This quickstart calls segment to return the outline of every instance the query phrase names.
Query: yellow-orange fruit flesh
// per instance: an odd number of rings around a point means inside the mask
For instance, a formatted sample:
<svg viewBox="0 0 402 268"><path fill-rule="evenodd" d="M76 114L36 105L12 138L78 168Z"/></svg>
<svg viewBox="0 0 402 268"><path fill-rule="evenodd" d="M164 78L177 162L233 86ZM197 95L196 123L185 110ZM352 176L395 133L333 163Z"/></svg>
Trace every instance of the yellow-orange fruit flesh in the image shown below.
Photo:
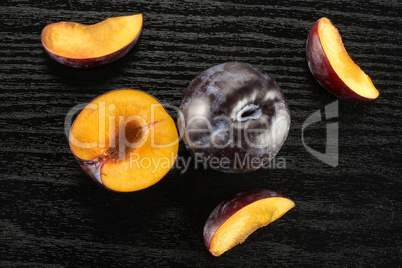
<svg viewBox="0 0 402 268"><path fill-rule="evenodd" d="M323 49L332 67L341 80L351 89L363 97L371 99L377 98L379 94L378 90L375 88L369 76L367 76L355 62L349 56L344 46L340 35L338 31L328 18L321 18L318 27L318 32Z"/></svg>
<svg viewBox="0 0 402 268"><path fill-rule="evenodd" d="M141 13L136 15L116 17L107 19L99 23L91 25L86 25L73 22L60 22L51 24L45 27L42 32L42 42L46 49L60 57L72 59L82 59L99 58L113 53L122 49L130 44L137 36L141 32L143 20Z"/></svg>
<svg viewBox="0 0 402 268"><path fill-rule="evenodd" d="M151 96L141 91L125 89L109 92L93 100L77 117L72 127L70 135L70 147L74 155L80 160L102 162L99 172L100 180L103 185L110 189L123 192L140 190L149 187L161 179L171 168L176 158L178 149L178 136L174 121L158 101Z"/></svg>
<svg viewBox="0 0 402 268"><path fill-rule="evenodd" d="M272 198L261 199L246 206L239 210L220 226L213 236L210 246L210 252L215 256L219 256L228 250L241 243L252 233L259 228L265 226L279 218L289 210L294 207L294 202L286 198L276 197L270 197Z"/></svg>

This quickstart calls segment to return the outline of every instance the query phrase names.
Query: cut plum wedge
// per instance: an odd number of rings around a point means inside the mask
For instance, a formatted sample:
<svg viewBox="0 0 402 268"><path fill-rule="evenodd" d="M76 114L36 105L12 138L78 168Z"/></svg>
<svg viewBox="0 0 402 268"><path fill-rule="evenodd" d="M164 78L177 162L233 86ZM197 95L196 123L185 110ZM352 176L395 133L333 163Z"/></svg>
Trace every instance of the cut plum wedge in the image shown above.
<svg viewBox="0 0 402 268"><path fill-rule="evenodd" d="M282 216L289 210L295 206L294 202L285 196L274 191L265 189L252 189L237 194L219 204L210 215L204 227L204 241L207 248L213 256L219 256L232 248L238 244L244 242L247 237L256 230L274 221Z"/></svg>
<svg viewBox="0 0 402 268"><path fill-rule="evenodd" d="M143 20L142 14L109 18L99 23L91 25L86 25L74 22L60 22L47 25L42 32L42 44L48 54L57 61L67 66L81 68L88 68L100 66L114 61L122 57L135 45L138 40L142 30Z"/></svg>
<svg viewBox="0 0 402 268"><path fill-rule="evenodd" d="M307 41L306 50L306 54L309 67L313 75L320 84L328 91L336 96L344 99L360 101L366 101L374 99L379 96L379 92L374 86L371 80L349 56L342 42L341 36L330 20L324 17L317 21L312 28Z"/></svg>
<svg viewBox="0 0 402 268"><path fill-rule="evenodd" d="M162 179L174 164L178 149L178 135L174 121L159 102L153 97L148 94L137 90L124 89L108 92L95 99L84 108L77 117L72 126L69 139L71 151L75 156L83 169L94 181L112 190L122 192L136 191L149 187Z"/></svg>

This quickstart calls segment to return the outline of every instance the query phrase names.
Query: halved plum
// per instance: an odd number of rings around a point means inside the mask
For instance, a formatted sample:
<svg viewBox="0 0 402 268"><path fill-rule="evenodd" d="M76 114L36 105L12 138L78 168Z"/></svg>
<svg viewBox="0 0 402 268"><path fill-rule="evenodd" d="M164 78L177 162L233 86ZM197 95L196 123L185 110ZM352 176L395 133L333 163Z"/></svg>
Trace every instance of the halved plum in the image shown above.
<svg viewBox="0 0 402 268"><path fill-rule="evenodd" d="M86 25L74 22L59 22L48 25L43 29L41 37L43 46L50 57L62 64L72 67L81 68L88 68L100 66L114 61L124 56L137 42L141 33L143 24L143 18L141 13L134 15L109 18L99 23L91 25Z"/></svg>
<svg viewBox="0 0 402 268"><path fill-rule="evenodd" d="M140 190L149 187L163 178L174 164L178 150L178 135L174 121L161 104L153 96L138 90L122 89L106 93L91 101L80 113L75 120L71 129L69 138L70 148L82 168L94 181L108 189L120 192L128 192Z"/></svg>

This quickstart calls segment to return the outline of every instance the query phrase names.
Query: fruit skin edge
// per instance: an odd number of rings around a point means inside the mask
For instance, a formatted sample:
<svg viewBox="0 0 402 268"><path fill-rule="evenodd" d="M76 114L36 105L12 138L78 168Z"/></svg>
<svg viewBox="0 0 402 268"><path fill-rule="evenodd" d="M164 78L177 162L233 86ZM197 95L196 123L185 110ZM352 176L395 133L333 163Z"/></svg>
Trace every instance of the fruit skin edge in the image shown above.
<svg viewBox="0 0 402 268"><path fill-rule="evenodd" d="M369 101L373 99L364 97L356 93L345 84L339 77L332 67L326 55L322 46L318 31L318 27L320 20L318 20L313 26L311 30L307 39L306 48L306 55L308 66L310 70L314 77L321 86L329 92L335 96L343 99L355 101Z"/></svg>
<svg viewBox="0 0 402 268"><path fill-rule="evenodd" d="M119 59L126 55L134 46L137 43L142 32L143 26L141 26L140 30L134 39L127 45L119 50L107 55L99 57L82 59L64 57L56 54L52 52L46 47L42 40L42 45L49 56L56 61L66 66L76 68L81 68L85 69L103 66Z"/></svg>
<svg viewBox="0 0 402 268"><path fill-rule="evenodd" d="M83 160L75 156L74 156L78 163L82 169L86 174L88 176L98 185L110 191L117 193L126 193L128 192L118 191L110 188L103 184L101 177L101 170L104 163L104 161L97 158L93 160ZM151 185L146 188L153 186ZM162 178L160 180L164 178L162 176ZM147 188L142 189L143 190Z"/></svg>
<svg viewBox="0 0 402 268"><path fill-rule="evenodd" d="M100 185L110 190L112 189L107 188L103 183L100 176L102 166L104 162L100 160L97 158L93 160L83 160L75 156L74 156L77 161L85 173L95 182L99 185Z"/></svg>
<svg viewBox="0 0 402 268"><path fill-rule="evenodd" d="M291 201L291 199L284 195L269 189L248 189L250 190L243 191L236 194L223 201L212 211L207 220L204 226L203 233L204 241L205 245L209 252L213 255L210 248L210 245L214 235L221 225L222 225L232 216L237 212L248 205L260 200L268 198L275 197L285 198Z"/></svg>

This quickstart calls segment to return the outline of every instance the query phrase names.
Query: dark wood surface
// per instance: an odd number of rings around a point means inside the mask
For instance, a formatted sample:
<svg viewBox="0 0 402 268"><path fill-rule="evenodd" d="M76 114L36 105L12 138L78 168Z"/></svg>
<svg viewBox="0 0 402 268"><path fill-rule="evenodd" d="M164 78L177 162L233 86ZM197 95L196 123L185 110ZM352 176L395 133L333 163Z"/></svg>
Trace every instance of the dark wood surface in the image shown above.
<svg viewBox="0 0 402 268"><path fill-rule="evenodd" d="M84 267L205 266L250 267L283 266L400 267L402 256L401 236L402 214L401 122L402 70L401 27L402 5L399 1L165 1L1 0L0 5L0 95L1 99L0 134L0 267ZM109 90L120 88L140 89L152 94L163 102L178 106L185 88L195 75L206 68L227 61L245 61L257 66L273 75L284 92L290 107L292 122L289 136L278 156L286 160L286 169L274 168L233 175L191 167L184 173L175 168L160 182L146 190L124 194L111 192L97 186L82 171L70 152L64 130L64 117L73 106L84 103ZM308 116L337 99L319 86L308 69L305 57L305 45L308 32L316 20L324 16L330 18L340 31L349 54L372 79L380 94L379 99L366 103L339 100L339 117L332 121L339 122L339 165L333 168L320 161L306 151L301 141L302 125ZM65 67L50 59L42 48L40 34L45 25L59 21L93 23L112 17L137 13L144 14L144 30L139 42L131 52L119 61L97 69L81 70ZM202 229L209 214L217 204L232 194L253 187L269 188L285 194L295 201L296 207L274 223L255 232L243 243L218 258L210 256L203 244ZM325 148L325 122L320 122L305 133L308 145L322 152ZM191 157L181 143L179 153L181 157Z"/></svg>

